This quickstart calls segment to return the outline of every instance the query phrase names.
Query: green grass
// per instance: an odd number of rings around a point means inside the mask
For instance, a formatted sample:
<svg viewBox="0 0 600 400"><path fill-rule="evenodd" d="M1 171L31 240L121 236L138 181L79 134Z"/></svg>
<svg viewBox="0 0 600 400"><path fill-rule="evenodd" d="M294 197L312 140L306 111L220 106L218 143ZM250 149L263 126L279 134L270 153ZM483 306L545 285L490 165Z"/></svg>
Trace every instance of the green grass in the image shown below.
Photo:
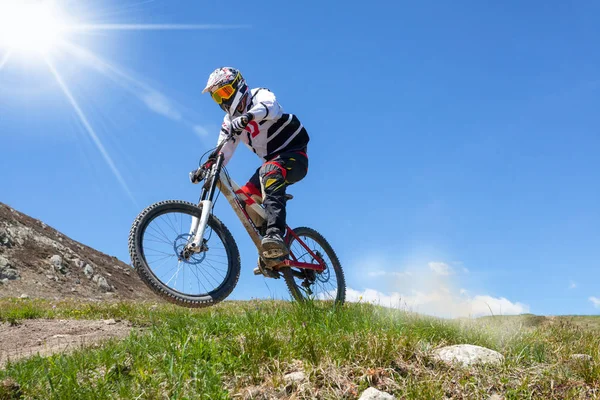
<svg viewBox="0 0 600 400"><path fill-rule="evenodd" d="M579 322L577 317L549 319L535 316L501 317L453 321L434 319L365 304L350 304L336 309L328 305L309 303L304 305L275 301L226 302L209 309L190 310L168 305L121 303L63 303L16 299L0 301L0 320L14 323L27 318L125 319L141 328L124 340L107 342L101 346L43 358L39 356L9 364L0 373L0 398L73 399L222 399L241 398L356 399L365 388L374 386L405 399L423 399L462 398L485 399L492 393L502 394L506 398L575 399L600 397L600 339L597 331L598 321L590 316ZM431 359L431 350L440 346L461 343L481 345L501 352L507 359L503 365L494 367L454 368ZM284 374L300 369L306 373L309 382L299 385L286 384ZM593 362L574 362L569 357L575 353L584 353L593 357Z"/></svg>

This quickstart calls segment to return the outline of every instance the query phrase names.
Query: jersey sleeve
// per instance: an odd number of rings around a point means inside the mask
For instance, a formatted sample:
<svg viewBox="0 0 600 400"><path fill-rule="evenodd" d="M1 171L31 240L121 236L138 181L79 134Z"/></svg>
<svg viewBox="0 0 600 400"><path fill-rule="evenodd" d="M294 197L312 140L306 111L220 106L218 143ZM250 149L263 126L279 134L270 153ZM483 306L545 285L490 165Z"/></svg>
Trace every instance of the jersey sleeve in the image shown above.
<svg viewBox="0 0 600 400"><path fill-rule="evenodd" d="M234 136L229 142L225 144L221 150L224 156L223 165L224 166L228 163L236 149L240 141L238 137ZM228 114L226 114L223 121L217 143L217 146L221 144L225 140L229 134L231 124L230 119Z"/></svg>
<svg viewBox="0 0 600 400"><path fill-rule="evenodd" d="M253 97L253 107L249 111L254 116L254 120L259 121L266 119L277 119L281 117L283 113L283 109L278 102L275 95L270 90L263 88L259 88Z"/></svg>

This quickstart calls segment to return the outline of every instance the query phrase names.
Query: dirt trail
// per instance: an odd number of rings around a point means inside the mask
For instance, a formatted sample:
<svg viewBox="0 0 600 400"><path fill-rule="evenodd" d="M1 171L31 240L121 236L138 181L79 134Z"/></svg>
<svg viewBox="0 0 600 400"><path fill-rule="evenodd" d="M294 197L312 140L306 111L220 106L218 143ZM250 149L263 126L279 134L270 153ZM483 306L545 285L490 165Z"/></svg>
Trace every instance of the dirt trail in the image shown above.
<svg viewBox="0 0 600 400"><path fill-rule="evenodd" d="M18 325L11 326L8 322L0 324L0 368L2 368L9 359L13 361L38 354L46 356L54 353L77 349L97 343L110 338L125 338L133 328L126 322L116 322L112 320L54 320L36 319L20 321Z"/></svg>

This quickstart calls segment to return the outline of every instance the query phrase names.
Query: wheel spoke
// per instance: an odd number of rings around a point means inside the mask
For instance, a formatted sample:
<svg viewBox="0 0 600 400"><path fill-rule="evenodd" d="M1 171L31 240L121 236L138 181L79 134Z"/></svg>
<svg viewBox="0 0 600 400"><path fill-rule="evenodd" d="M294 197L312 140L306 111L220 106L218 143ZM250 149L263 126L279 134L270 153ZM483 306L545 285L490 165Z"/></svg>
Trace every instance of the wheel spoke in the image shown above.
<svg viewBox="0 0 600 400"><path fill-rule="evenodd" d="M208 224L204 238L209 239L208 252L193 253L188 259L182 258L181 253L191 238L189 234L189 227L185 221L191 222L193 215L185 212L174 211L161 214L151 220L148 224L143 234L142 241L143 252L146 263L155 276L165 285L172 289L191 296L205 296L221 286L226 277L229 266L229 256L222 238ZM173 258L177 259L177 263L173 263Z"/></svg>

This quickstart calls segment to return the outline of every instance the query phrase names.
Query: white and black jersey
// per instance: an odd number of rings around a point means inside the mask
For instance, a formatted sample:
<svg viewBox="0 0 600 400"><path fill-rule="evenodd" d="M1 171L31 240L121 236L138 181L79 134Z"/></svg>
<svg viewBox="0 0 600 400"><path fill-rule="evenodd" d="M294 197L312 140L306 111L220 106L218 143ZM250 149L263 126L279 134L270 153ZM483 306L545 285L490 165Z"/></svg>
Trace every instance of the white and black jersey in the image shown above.
<svg viewBox="0 0 600 400"><path fill-rule="evenodd" d="M230 160L240 140L244 143L258 156L265 161L270 159L279 153L297 150L305 151L310 138L307 132L297 117L292 114L285 113L272 92L264 88L256 88L251 90L245 112L253 113L254 118L240 135L227 143L222 150L224 157L224 166ZM218 141L218 145L227 137L230 131L231 120L229 114L225 114Z"/></svg>

